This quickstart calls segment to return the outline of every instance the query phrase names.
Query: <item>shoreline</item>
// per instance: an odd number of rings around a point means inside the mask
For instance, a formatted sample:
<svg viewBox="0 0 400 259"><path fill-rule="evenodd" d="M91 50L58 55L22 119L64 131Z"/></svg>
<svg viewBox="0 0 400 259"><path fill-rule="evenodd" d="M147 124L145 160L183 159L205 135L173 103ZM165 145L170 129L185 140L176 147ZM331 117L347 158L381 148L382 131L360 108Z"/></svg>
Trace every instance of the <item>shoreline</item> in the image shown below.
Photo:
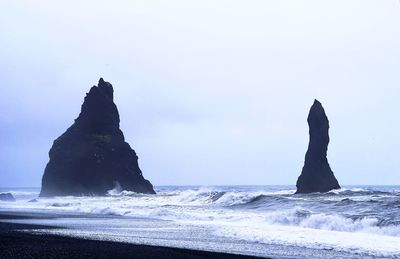
<svg viewBox="0 0 400 259"><path fill-rule="evenodd" d="M2 220L45 218L46 216L42 214L32 215L22 213L0 212L0 258L168 258L238 258L262 258L258 257L207 251L186 249L170 247L143 245L109 241L102 241L86 239L74 237L69 237L52 234L35 234L33 230L54 229L60 228L51 226L31 224L24 224L9 222L2 222Z"/></svg>
<svg viewBox="0 0 400 259"><path fill-rule="evenodd" d="M17 202L0 202L0 222L49 226L53 228L26 231L34 234L51 235L97 241L103 241L156 247L173 248L271 258L318 258L322 259L351 258L400 258L400 229L396 222L396 213L393 209L400 194L400 186L378 188L366 186L359 188L345 189L326 194L315 194L294 196L287 187L266 186L262 187L237 187L225 186L217 188L179 186L162 189L158 195L141 195L122 193L105 197L64 197L42 198L32 201L37 195L37 191L10 190L16 198Z"/></svg>

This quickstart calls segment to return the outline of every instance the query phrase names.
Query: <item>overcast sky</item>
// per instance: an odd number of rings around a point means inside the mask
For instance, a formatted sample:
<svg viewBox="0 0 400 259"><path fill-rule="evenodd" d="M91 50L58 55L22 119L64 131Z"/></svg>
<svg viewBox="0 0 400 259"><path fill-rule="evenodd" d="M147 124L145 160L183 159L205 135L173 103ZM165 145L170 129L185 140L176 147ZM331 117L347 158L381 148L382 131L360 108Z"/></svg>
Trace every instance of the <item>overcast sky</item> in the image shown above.
<svg viewBox="0 0 400 259"><path fill-rule="evenodd" d="M398 0L264 0L134 1L0 1L0 187L40 186L52 142L67 129L78 115L85 93L102 77L113 84L121 119L121 126L127 141L138 152L140 166L146 178L156 185L293 184L301 172L308 143L307 115L315 97L323 103L331 125L331 142L327 157L340 184L400 184L400 4Z"/></svg>

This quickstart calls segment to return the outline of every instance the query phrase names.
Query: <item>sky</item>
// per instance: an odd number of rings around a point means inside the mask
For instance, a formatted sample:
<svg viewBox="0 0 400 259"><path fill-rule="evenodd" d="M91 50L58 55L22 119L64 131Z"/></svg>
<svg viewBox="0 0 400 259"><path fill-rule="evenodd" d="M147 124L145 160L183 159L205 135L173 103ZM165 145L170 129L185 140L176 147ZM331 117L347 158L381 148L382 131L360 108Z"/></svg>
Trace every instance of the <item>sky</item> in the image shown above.
<svg viewBox="0 0 400 259"><path fill-rule="evenodd" d="M400 185L400 2L396 0L236 0L128 1L68 0L0 1L0 187L39 187L52 142L70 126L78 115L86 92L102 77L114 85L114 100L118 107L126 140L137 152L143 175L155 185L294 185L301 171L308 142L307 114L315 98L322 102L330 122L331 141L327 158L341 185L374 184Z"/></svg>

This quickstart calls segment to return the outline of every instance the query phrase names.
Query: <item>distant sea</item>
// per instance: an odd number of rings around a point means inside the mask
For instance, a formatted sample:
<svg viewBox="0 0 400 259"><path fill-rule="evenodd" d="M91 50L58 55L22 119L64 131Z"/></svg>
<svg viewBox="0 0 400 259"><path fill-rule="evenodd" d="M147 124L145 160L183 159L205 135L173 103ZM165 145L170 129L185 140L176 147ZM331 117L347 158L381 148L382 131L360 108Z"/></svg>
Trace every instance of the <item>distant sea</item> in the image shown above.
<svg viewBox="0 0 400 259"><path fill-rule="evenodd" d="M11 192L17 200L16 202L0 202L0 211L7 211L29 213L45 213L57 217L46 219L20 219L11 221L59 226L66 228L42 230L39 231L68 236L73 236L99 240L108 240L133 243L235 253L283 258L400 258L400 186L349 186L323 194L294 195L295 186L213 186L209 187L187 186L156 186L157 195L145 195L117 189L110 190L107 197L70 197L38 198L40 188L1 188L0 192Z"/></svg>

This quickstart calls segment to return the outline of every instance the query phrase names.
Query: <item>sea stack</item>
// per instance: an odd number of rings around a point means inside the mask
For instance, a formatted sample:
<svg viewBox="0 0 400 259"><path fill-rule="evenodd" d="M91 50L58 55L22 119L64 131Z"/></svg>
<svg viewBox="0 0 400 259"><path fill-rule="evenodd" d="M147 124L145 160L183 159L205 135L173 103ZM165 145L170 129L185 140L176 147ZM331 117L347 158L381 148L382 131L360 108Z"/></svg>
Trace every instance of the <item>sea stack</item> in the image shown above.
<svg viewBox="0 0 400 259"><path fill-rule="evenodd" d="M58 138L54 142L49 154L50 159L45 169L42 180L41 197L75 195L73 196L90 195L104 195L115 186L121 186L122 189L141 193L155 194L155 192L151 183L144 178L138 164L138 157L136 153L124 139L124 135L119 126L120 120L118 111L113 99L113 86L101 78L97 86L93 86L87 94L82 105L80 114L71 127Z"/></svg>
<svg viewBox="0 0 400 259"><path fill-rule="evenodd" d="M315 100L310 110L308 118L309 132L310 137L308 149L305 158L305 163L302 172L297 181L297 193L327 192L334 189L340 189L340 186L331 169L327 159L327 153L328 145L330 140L329 135L329 121L321 104L318 100Z"/></svg>

